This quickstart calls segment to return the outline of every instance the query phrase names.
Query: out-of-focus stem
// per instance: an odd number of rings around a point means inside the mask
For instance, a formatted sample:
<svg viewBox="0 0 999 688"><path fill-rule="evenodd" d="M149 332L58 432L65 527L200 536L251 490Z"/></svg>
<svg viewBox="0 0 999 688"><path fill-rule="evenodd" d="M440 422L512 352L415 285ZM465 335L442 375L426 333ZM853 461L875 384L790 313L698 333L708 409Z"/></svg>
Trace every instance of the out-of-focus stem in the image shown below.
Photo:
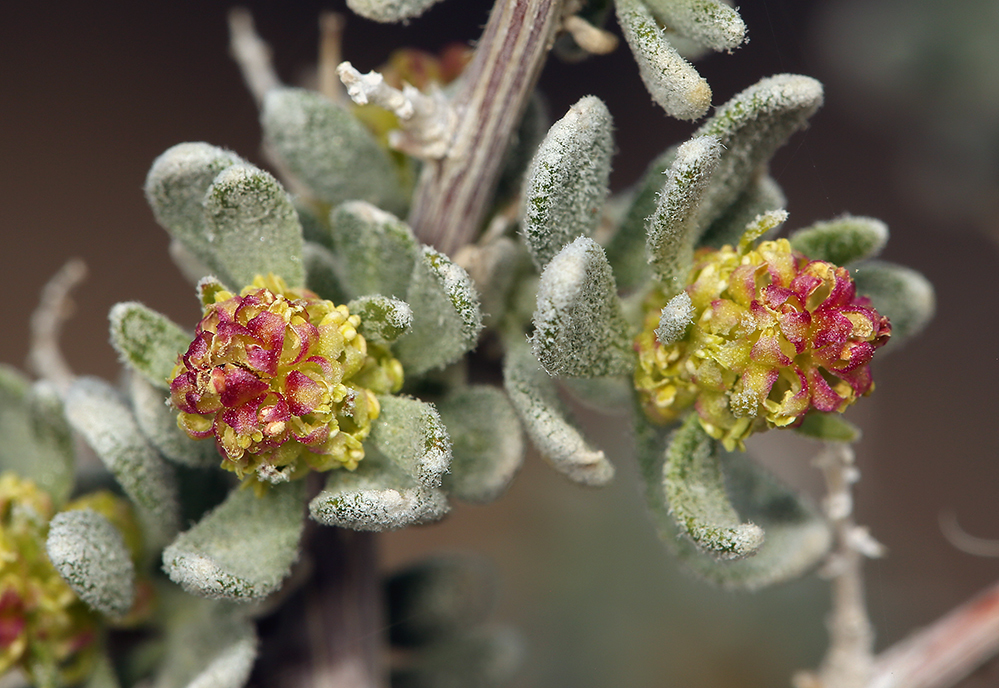
<svg viewBox="0 0 999 688"><path fill-rule="evenodd" d="M59 337L63 324L72 312L71 292L87 275L86 264L80 259L76 258L69 261L50 279L43 289L39 305L32 315L30 323L31 339L29 354L29 365L39 378L51 382L61 393L66 391L75 377L64 357L58 343Z"/></svg>
<svg viewBox="0 0 999 688"><path fill-rule="evenodd" d="M228 15L230 34L230 52L239 67L245 82L259 107L264 97L269 90L280 86L280 81L272 63L270 47L264 42L256 32L252 15L246 8L233 8Z"/></svg>

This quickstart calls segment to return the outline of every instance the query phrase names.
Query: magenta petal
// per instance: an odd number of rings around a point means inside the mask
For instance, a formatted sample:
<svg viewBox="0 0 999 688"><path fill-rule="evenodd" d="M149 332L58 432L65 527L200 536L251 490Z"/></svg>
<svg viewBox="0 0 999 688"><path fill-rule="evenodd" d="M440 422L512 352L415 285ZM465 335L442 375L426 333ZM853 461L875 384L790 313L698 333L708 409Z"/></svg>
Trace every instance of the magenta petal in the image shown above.
<svg viewBox="0 0 999 688"><path fill-rule="evenodd" d="M221 415L223 421L234 429L239 435L248 435L257 429L257 405L252 403L248 403L237 407L226 409Z"/></svg>
<svg viewBox="0 0 999 688"><path fill-rule="evenodd" d="M813 406L818 410L824 412L832 412L837 411L843 400L831 387L821 374L817 368L813 368L808 372L809 384Z"/></svg>
<svg viewBox="0 0 999 688"><path fill-rule="evenodd" d="M229 408L240 406L266 393L269 389L268 384L259 378L252 372L243 368L229 364L226 364L222 372L222 383L219 393L222 404Z"/></svg>
<svg viewBox="0 0 999 688"><path fill-rule="evenodd" d="M321 385L306 375L298 371L292 371L286 376L285 394L290 410L295 415L300 416L310 413L318 407L322 400L323 390Z"/></svg>

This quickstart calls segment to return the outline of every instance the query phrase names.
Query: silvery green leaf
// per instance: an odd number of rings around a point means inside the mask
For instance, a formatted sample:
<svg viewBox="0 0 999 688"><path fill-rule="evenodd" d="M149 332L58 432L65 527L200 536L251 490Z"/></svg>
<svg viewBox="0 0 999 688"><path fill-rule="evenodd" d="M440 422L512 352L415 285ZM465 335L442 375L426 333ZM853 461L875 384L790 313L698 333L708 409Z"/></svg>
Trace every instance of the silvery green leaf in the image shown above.
<svg viewBox="0 0 999 688"><path fill-rule="evenodd" d="M263 598L278 589L299 557L299 544L304 522L302 516L305 494L304 480L271 486L259 498L252 489L234 489L223 502L190 529L179 535L163 552L163 569L173 581L191 593L210 598L247 601Z"/></svg>
<svg viewBox="0 0 999 688"><path fill-rule="evenodd" d="M232 165L221 172L213 181L204 198L205 225L211 250L204 258L207 265L218 272L223 281L238 289L251 283L256 275L276 274L284 278L290 288L304 285L305 275L302 260L303 245L302 230L293 204L286 191L270 173L245 163Z"/></svg>
<svg viewBox="0 0 999 688"><path fill-rule="evenodd" d="M832 542L830 528L812 503L778 482L744 453L722 455L722 468L728 483L728 491L737 510L743 517L757 522L765 531L766 539L755 555L735 560L721 560L704 552L680 530L670 513L661 484L654 476L662 476L666 455L664 451L665 433L639 418L636 430L638 455L646 481L646 493L652 518L660 536L683 561L685 566L701 577L724 588L753 590L796 578L818 563L828 552Z"/></svg>
<svg viewBox="0 0 999 688"><path fill-rule="evenodd" d="M858 441L862 435L859 428L845 419L838 413L825 413L814 411L807 414L801 424L794 427L795 431L804 436L824 441L851 443Z"/></svg>
<svg viewBox="0 0 999 688"><path fill-rule="evenodd" d="M614 151L611 116L603 102L594 96L586 96L573 105L565 116L552 126L532 159L525 181L521 230L534 263L539 271L567 244L579 236L591 236L601 220L603 206L607 196L611 157Z"/></svg>
<svg viewBox="0 0 999 688"><path fill-rule="evenodd" d="M418 244L410 228L396 217L364 201L351 201L338 206L331 212L332 243L342 271L342 283L349 296L354 297L370 294L380 294L396 298L404 298L408 290L413 268L419 254Z"/></svg>
<svg viewBox="0 0 999 688"><path fill-rule="evenodd" d="M394 353L403 365L408 375L419 375L454 362L476 345L482 324L478 295L467 273L443 254L425 245L415 265L405 301L413 308L413 322L411 331L399 339L394 348Z"/></svg>
<svg viewBox="0 0 999 688"><path fill-rule="evenodd" d="M453 455L450 472L444 476L444 487L451 494L465 501L483 503L495 500L505 491L523 462L524 452L524 439L519 419L505 394L499 389L484 385L473 385L460 388L447 396L436 405L451 438Z"/></svg>
<svg viewBox="0 0 999 688"><path fill-rule="evenodd" d="M209 439L197 440L191 439L177 424L178 411L170 404L169 393L154 386L142 376L133 374L129 378L129 395L137 424L147 439L162 455L178 464L194 468L218 467L222 460L214 442Z"/></svg>
<svg viewBox="0 0 999 688"><path fill-rule="evenodd" d="M345 291L341 284L339 275L340 267L335 255L323 245L310 241L305 241L303 247L303 261L306 277L306 286L322 298L341 304L347 300Z"/></svg>
<svg viewBox="0 0 999 688"><path fill-rule="evenodd" d="M551 121L546 100L539 91L535 90L528 99L525 109L517 128L513 133L506 152L494 195L493 204L494 208L502 208L521 195L525 175L531 160L548 131Z"/></svg>
<svg viewBox="0 0 999 688"><path fill-rule="evenodd" d="M869 261L856 266L852 271L858 295L869 296L878 312L889 318L892 328L891 338L882 350L893 351L922 330L932 318L935 310L935 296L933 286L924 276L912 269L882 261Z"/></svg>
<svg viewBox="0 0 999 688"><path fill-rule="evenodd" d="M658 20L663 24L684 37L690 39L715 51L728 52L742 44L746 39L746 27L737 10L731 7L721 0L643 0Z"/></svg>
<svg viewBox="0 0 999 688"><path fill-rule="evenodd" d="M162 389L169 389L169 382L174 367L192 342L193 335L163 315L137 302L117 303L109 312L111 342L122 362L143 376L148 382Z"/></svg>
<svg viewBox="0 0 999 688"><path fill-rule="evenodd" d="M526 345L518 344L511 347L504 362L504 386L515 409L523 422L525 430L540 453L555 469L575 482L592 486L603 486L613 478L614 468L602 451L591 448L572 421L568 410L559 398L552 380L540 366Z"/></svg>
<svg viewBox="0 0 999 688"><path fill-rule="evenodd" d="M831 221L817 222L809 227L801 229L790 235L789 239L793 248L813 260L822 260L841 266L856 261L872 258L879 254L888 241L888 227L882 222L874 218L845 215Z"/></svg>
<svg viewBox="0 0 999 688"><path fill-rule="evenodd" d="M451 443L447 431L434 405L416 399L397 396L384 395L379 397L381 409L377 421L373 423L370 439L383 455L420 484L428 488L440 487L444 473L448 471L451 461Z"/></svg>
<svg viewBox="0 0 999 688"><path fill-rule="evenodd" d="M163 604L167 615L165 622L165 650L152 684L152 688L242 688L248 680L257 654L257 639L254 625L230 603L211 601L192 597L171 590Z"/></svg>
<svg viewBox="0 0 999 688"><path fill-rule="evenodd" d="M66 414L71 426L80 433L113 475L136 507L151 550L157 550L171 540L178 528L179 510L175 475L172 470L141 432L131 410L112 387L98 378L83 377L77 379L69 389L65 398Z"/></svg>
<svg viewBox="0 0 999 688"><path fill-rule="evenodd" d="M72 435L64 415L63 404L56 390L49 383L40 382L33 385L27 377L12 367L0 363L0 438L0 472L10 471L34 481L38 487L49 494L57 508L68 499L73 488L75 463Z"/></svg>
<svg viewBox="0 0 999 688"><path fill-rule="evenodd" d="M538 289L537 308L533 318L535 329L531 342L535 355L549 374L559 376L594 377L633 373L635 357L628 325L624 318L610 266L601 247L590 238L580 237L565 247L550 261L542 274Z"/></svg>
<svg viewBox="0 0 999 688"><path fill-rule="evenodd" d="M649 9L639 0L617 0L615 4L619 24L639 67L640 76L653 99L670 115L679 119L694 120L704 115L711 103L711 91L709 85L678 53L664 38L660 28Z"/></svg>
<svg viewBox="0 0 999 688"><path fill-rule="evenodd" d="M414 18L422 14L440 0L348 0L347 4L350 9L359 15L375 21L394 23Z"/></svg>
<svg viewBox="0 0 999 688"><path fill-rule="evenodd" d="M661 153L648 167L638 184L633 200L618 229L606 247L607 257L613 268L618 287L626 292L646 284L649 272L646 244L646 222L655 212L660 194L666 181L666 175L677 155L677 147L673 146Z"/></svg>
<svg viewBox="0 0 999 688"><path fill-rule="evenodd" d="M634 395L634 389L631 379L620 376L609 376L590 378L563 378L558 382L570 392L571 398L583 405L604 413L619 413L630 408Z"/></svg>
<svg viewBox="0 0 999 688"><path fill-rule="evenodd" d="M210 229L206 227L203 206L205 194L215 177L225 169L235 164L245 164L244 160L234 153L205 143L180 143L167 150L154 161L145 181L145 194L158 223L197 260L207 262L206 257L214 252Z"/></svg>
<svg viewBox="0 0 999 688"><path fill-rule="evenodd" d="M467 244L456 255L454 260L467 271L480 296L484 326L499 329L511 314L511 298L531 277L525 273L535 274L526 251L522 244L506 236L501 236L482 244ZM515 326L520 327L523 321L517 321ZM528 310L528 318L533 306L533 302Z"/></svg>
<svg viewBox="0 0 999 688"><path fill-rule="evenodd" d="M458 686L473 686L477 688L499 688L510 684L523 663L526 652L524 641L515 630L505 627L484 627L472 631L458 638L438 643L422 649L411 665L393 672L391 676L391 688L446 688Z"/></svg>
<svg viewBox="0 0 999 688"><path fill-rule="evenodd" d="M739 559L754 554L764 542L764 531L752 522L743 523L732 504L726 490L719 455L719 445L702 429L697 413L691 413L680 428L670 436L662 476L662 485L670 513L678 528L703 550L719 559Z"/></svg>
<svg viewBox="0 0 999 688"><path fill-rule="evenodd" d="M709 246L713 248L720 248L725 245L736 246L746 230L747 225L754 221L756 217L767 212L786 207L786 197L777 183L768 175L758 175L724 213L713 222L704 233L699 242L699 246Z"/></svg>
<svg viewBox="0 0 999 688"><path fill-rule="evenodd" d="M398 174L387 151L352 113L314 91L295 88L276 88L266 93L261 110L261 124L265 137L278 153L295 177L307 185L318 198L333 206L352 200L365 201L397 214L403 213L406 205Z"/></svg>
<svg viewBox="0 0 999 688"><path fill-rule="evenodd" d="M413 564L389 577L385 584L389 623L389 638L393 645L407 647L425 646L431 642L455 640L485 622L494 609L497 601L497 583L495 574L489 563L478 557L466 555L439 556Z"/></svg>
<svg viewBox="0 0 999 688"><path fill-rule="evenodd" d="M135 599L134 566L121 533L106 517L89 508L60 512L51 520L46 545L47 554L58 572L80 598L95 610L111 617L123 617L132 607Z"/></svg>
<svg viewBox="0 0 999 688"><path fill-rule="evenodd" d="M655 330L656 339L663 345L671 344L683 338L688 326L693 322L694 309L689 295L686 291L682 291L670 299L666 306L662 309L658 326Z"/></svg>
<svg viewBox="0 0 999 688"><path fill-rule="evenodd" d="M352 300L347 305L351 314L356 314L362 319L358 330L366 340L380 344L390 344L409 331L412 325L413 315L412 310L408 304L397 299L378 295L371 295Z"/></svg>
<svg viewBox="0 0 999 688"><path fill-rule="evenodd" d="M684 288L692 265L694 248L704 228L699 216L700 202L709 186L722 154L722 149L717 138L710 136L694 137L679 147L674 160L666 175L666 181L654 212L647 222L647 249L653 272L668 296L675 295Z"/></svg>
<svg viewBox="0 0 999 688"><path fill-rule="evenodd" d="M406 526L440 520L449 510L446 496L441 489L424 486L393 461L381 454L375 446L365 446L366 454L355 471L335 470L329 473L325 489L309 503L310 516L321 524L363 531L378 531L399 529Z"/></svg>
<svg viewBox="0 0 999 688"><path fill-rule="evenodd" d="M809 77L787 74L782 74L763 79L738 94L718 109L712 117L696 132L695 136L715 136L719 141L723 150L718 167L700 202L701 227L707 227L726 212L758 175L762 173L774 152L788 140L792 134L805 126L809 117L816 112L823 102L823 89L819 82Z"/></svg>

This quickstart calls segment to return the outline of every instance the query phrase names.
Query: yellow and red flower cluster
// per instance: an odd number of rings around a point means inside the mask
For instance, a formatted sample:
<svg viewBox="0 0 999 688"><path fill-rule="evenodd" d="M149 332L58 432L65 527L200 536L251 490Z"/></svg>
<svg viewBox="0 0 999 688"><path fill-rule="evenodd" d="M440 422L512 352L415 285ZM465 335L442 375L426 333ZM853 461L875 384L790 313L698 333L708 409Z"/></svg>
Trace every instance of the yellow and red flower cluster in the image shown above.
<svg viewBox="0 0 999 688"><path fill-rule="evenodd" d="M211 295L193 342L173 370L171 384L172 402L180 410L179 425L193 438L214 437L224 458L223 466L239 476L272 483L298 478L310 470L323 471L339 466L354 469L365 454L362 444L379 414L377 395L397 391L402 385L402 365L383 347L367 343L358 331L359 317L305 289L290 289L279 276L258 277L237 296L220 288Z"/></svg>
<svg viewBox="0 0 999 688"><path fill-rule="evenodd" d="M809 411L840 412L874 387L868 365L875 350L887 342L891 325L856 290L847 270L824 261L812 260L792 250L788 240L764 241L754 248L746 238L738 246L698 251L686 290L693 307L693 320L679 341L662 345L655 333L666 298L659 289L649 296L645 327L634 343L640 359L634 382L646 415L661 424L672 422L693 405L706 432L730 449L744 448L744 440L755 431L798 424Z"/></svg>

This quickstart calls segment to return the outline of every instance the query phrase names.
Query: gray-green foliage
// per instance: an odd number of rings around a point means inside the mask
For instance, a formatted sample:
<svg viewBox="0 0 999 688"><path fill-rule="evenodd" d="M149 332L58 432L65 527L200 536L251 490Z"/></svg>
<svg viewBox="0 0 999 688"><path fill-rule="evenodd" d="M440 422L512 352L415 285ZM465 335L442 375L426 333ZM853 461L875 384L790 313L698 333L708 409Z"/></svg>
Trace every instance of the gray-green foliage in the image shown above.
<svg viewBox="0 0 999 688"><path fill-rule="evenodd" d="M726 490L720 464L718 443L705 433L696 414L692 413L670 439L663 471L663 487L671 515L678 527L702 549L721 559L737 559L754 554L764 542L764 533L760 527L752 523L743 523L731 503Z"/></svg>
<svg viewBox="0 0 999 688"><path fill-rule="evenodd" d="M311 241L305 241L303 245L303 264L306 276L306 286L322 298L340 304L348 300L341 282L339 271L339 265L334 254L324 245Z"/></svg>
<svg viewBox="0 0 999 688"><path fill-rule="evenodd" d="M613 275L602 248L590 238L579 237L560 251L548 264L541 276L534 319L535 330L531 340L535 355L549 374L584 377L594 377L629 373L634 367L635 356L631 346L630 332L622 312Z"/></svg>
<svg viewBox="0 0 999 688"><path fill-rule="evenodd" d="M167 389L173 368L181 355L185 353L194 336L164 316L137 302L117 303L111 310L109 316L110 323L111 343L124 363L140 374L150 383L162 389Z"/></svg>
<svg viewBox="0 0 999 688"><path fill-rule="evenodd" d="M398 22L417 17L440 0L348 0L347 5L354 12L368 19L381 22Z"/></svg>
<svg viewBox="0 0 999 688"><path fill-rule="evenodd" d="M862 435L860 429L836 413L822 413L815 410L806 415L802 423L793 429L801 435L824 441L850 443L858 441Z"/></svg>
<svg viewBox="0 0 999 688"><path fill-rule="evenodd" d="M48 556L59 573L82 600L99 612L114 617L124 616L131 608L135 597L134 579L135 575L133 563L121 533L107 518L91 509L60 512L51 520L46 545Z"/></svg>
<svg viewBox="0 0 999 688"><path fill-rule="evenodd" d="M561 248L579 236L591 236L601 220L603 204L607 196L611 157L614 151L611 116L603 102L593 96L586 96L573 105L565 116L552 126L531 161L525 181L521 231L536 267L541 270Z"/></svg>
<svg viewBox="0 0 999 688"><path fill-rule="evenodd" d="M376 294L402 299L406 297L413 270L419 251L418 244L409 227L393 215L365 202L351 201L336 207L331 214L332 243L338 263L343 283L351 297Z"/></svg>
<svg viewBox="0 0 999 688"><path fill-rule="evenodd" d="M440 488L443 476L449 469L451 461L451 446L447 431L435 407L417 399L394 396L380 396L379 401L381 408L379 420L372 428L371 440L385 457L417 482L428 488Z"/></svg>
<svg viewBox="0 0 999 688"><path fill-rule="evenodd" d="M358 315L361 319L359 331L368 341L381 344L390 344L409 331L412 325L413 315L412 310L407 303L393 298L376 295L371 295L358 298L348 303L348 308L351 313Z"/></svg>
<svg viewBox="0 0 999 688"><path fill-rule="evenodd" d="M208 598L244 601L262 598L277 590L299 556L299 542L303 528L304 482L271 486L260 498L250 489L234 489L222 504L217 507L194 526L180 535L163 553L163 568L170 578L188 591Z"/></svg>
<svg viewBox="0 0 999 688"><path fill-rule="evenodd" d="M71 432L63 414L63 405L55 389L47 383L31 383L27 377L12 367L0 363L0 436L4 437L0 445L0 472L11 471L34 481L41 489L50 494L57 507L68 499L73 488L73 475L75 463Z"/></svg>
<svg viewBox="0 0 999 688"><path fill-rule="evenodd" d="M744 233L747 225L758 216L767 212L786 207L787 199L778 184L768 175L756 173L753 177L748 186L723 214L713 221L701 237L700 245L715 248L720 248L725 245L737 245Z"/></svg>
<svg viewBox="0 0 999 688"><path fill-rule="evenodd" d="M914 270L882 261L863 262L852 271L858 294L868 296L879 313L888 317L892 328L891 338L882 350L889 351L895 350L913 336L919 333L929 322L935 310L935 294L932 286L926 278Z"/></svg>
<svg viewBox="0 0 999 688"><path fill-rule="evenodd" d="M654 331L659 342L664 345L671 344L682 338L688 326L692 323L694 311L690 297L685 291L681 291L668 302L661 312L658 328Z"/></svg>
<svg viewBox="0 0 999 688"><path fill-rule="evenodd" d="M746 39L746 27L737 11L721 0L643 0L658 20L672 31L698 44L718 52L728 52L740 46Z"/></svg>
<svg viewBox="0 0 999 688"><path fill-rule="evenodd" d="M179 529L179 512L176 481L172 470L142 433L131 410L117 392L105 382L95 378L83 377L76 380L65 396L66 415L72 427L83 436L135 505L151 550L164 546Z"/></svg>
<svg viewBox="0 0 999 688"><path fill-rule="evenodd" d="M605 484L613 478L614 468L601 450L593 449L575 426L568 410L559 398L553 380L540 366L527 346L519 344L509 348L504 363L504 386L534 445L545 459L558 471L574 481L585 485L598 486Z"/></svg>
<svg viewBox="0 0 999 688"><path fill-rule="evenodd" d="M129 377L128 388L130 400L137 424L150 443L166 458L178 464L193 468L217 467L222 460L213 441L192 439L177 425L177 412L169 402L169 394L149 383L143 376L134 374Z"/></svg>
<svg viewBox="0 0 999 688"><path fill-rule="evenodd" d="M880 253L888 239L888 228L882 221L872 218L846 215L835 220L819 222L795 232L789 237L792 247L812 259L827 261L840 266L856 261L874 257Z"/></svg>
<svg viewBox="0 0 999 688"><path fill-rule="evenodd" d="M410 666L392 672L391 683L394 688L418 688L454 686L474 686L478 688L498 688L510 684L523 662L526 652L523 640L517 632L510 628L489 626L476 629L462 637L423 648Z"/></svg>
<svg viewBox="0 0 999 688"><path fill-rule="evenodd" d="M387 152L357 118L346 109L316 92L298 88L276 88L267 93L262 104L261 123L265 136L294 175L325 203L335 205L352 200L366 201L395 213L404 212L406 204L400 184L399 177Z"/></svg>

